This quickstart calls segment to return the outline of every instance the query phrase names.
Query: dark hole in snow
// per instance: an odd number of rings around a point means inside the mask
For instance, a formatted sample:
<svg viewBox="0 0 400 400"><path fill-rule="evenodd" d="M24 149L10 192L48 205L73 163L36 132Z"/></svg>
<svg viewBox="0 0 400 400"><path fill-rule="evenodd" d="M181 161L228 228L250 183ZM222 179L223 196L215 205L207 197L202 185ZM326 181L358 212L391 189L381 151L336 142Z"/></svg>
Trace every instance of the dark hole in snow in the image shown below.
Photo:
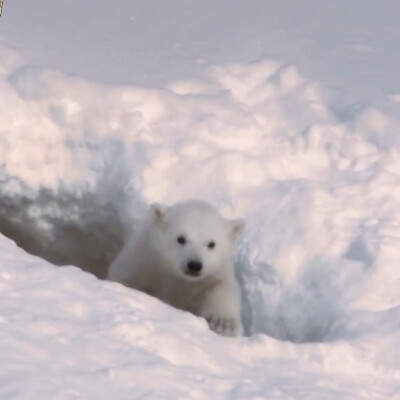
<svg viewBox="0 0 400 400"><path fill-rule="evenodd" d="M110 263L121 248L125 234L132 226L133 221L131 209L141 210L140 196L134 193L133 182L136 177L126 159L133 158L139 166L145 159L143 148L140 142L133 145L128 156L125 145L117 138L99 138L87 131L83 140L65 139L65 151L79 166L75 169L70 165L70 171L56 171L50 174L54 188L47 187L50 182L39 182L43 188L32 188L22 179L7 170L7 165L3 165L0 176L0 232L12 239L29 253L36 255L56 265L74 265L101 278L105 277ZM61 174L72 173L71 183ZM79 163L83 163L82 172L80 168ZM79 158L80 153L86 155Z"/></svg>
<svg viewBox="0 0 400 400"><path fill-rule="evenodd" d="M74 265L101 278L104 278L109 264L121 247L123 238L123 225L117 203L110 201L100 204L95 195L91 193L84 194L80 197L74 196L66 192L53 193L48 190L42 190L33 197L23 196L2 197L0 211L0 232L12 239L29 253L36 255L56 265Z"/></svg>

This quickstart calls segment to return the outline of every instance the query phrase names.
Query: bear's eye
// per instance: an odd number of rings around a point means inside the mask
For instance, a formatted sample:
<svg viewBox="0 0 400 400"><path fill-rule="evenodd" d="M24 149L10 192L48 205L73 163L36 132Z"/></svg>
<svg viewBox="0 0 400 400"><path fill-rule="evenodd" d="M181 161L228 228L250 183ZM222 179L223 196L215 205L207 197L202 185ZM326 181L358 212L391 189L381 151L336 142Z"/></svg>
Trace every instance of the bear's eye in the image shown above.
<svg viewBox="0 0 400 400"><path fill-rule="evenodd" d="M186 244L186 242L187 242L185 237L181 235L182 236L178 236L177 238L177 242L181 245L182 245L182 246Z"/></svg>
<svg viewBox="0 0 400 400"><path fill-rule="evenodd" d="M207 247L210 249L213 249L215 247L216 243L213 241L211 241L207 243Z"/></svg>

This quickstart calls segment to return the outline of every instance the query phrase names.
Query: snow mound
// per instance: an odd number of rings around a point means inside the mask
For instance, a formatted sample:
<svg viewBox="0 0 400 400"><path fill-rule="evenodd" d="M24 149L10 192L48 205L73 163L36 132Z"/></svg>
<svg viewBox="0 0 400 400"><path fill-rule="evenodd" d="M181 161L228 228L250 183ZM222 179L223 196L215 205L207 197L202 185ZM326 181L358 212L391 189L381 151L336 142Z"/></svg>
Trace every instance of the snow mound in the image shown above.
<svg viewBox="0 0 400 400"><path fill-rule="evenodd" d="M7 49L0 51L1 76L0 121L0 208L1 231L28 251L59 265L73 264L102 277L122 243L126 231L132 229L146 206L153 201L170 203L187 198L201 198L214 204L227 216L243 216L247 222L247 230L235 256L238 275L243 287L244 317L247 334L266 333L277 338L298 342L313 342L360 336L382 330L393 332L399 329L398 315L400 274L397 267L399 240L395 233L400 223L398 140L399 122L376 109L355 106L344 110L317 85L303 78L294 67L270 60L245 65L229 64L208 68L205 81L176 81L159 90L138 87L102 85L56 71L26 65Z"/></svg>

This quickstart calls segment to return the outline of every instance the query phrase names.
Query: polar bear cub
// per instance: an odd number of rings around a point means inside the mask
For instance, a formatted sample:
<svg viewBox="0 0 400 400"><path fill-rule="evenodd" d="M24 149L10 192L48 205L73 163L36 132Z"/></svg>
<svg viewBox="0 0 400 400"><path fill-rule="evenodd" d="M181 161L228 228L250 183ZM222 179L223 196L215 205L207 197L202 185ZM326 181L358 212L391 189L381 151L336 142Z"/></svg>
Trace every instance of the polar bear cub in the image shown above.
<svg viewBox="0 0 400 400"><path fill-rule="evenodd" d="M212 206L200 201L187 201L170 206L152 205L146 217L115 259L109 269L108 279L115 281L150 294L175 307L205 318L210 328L220 334L228 336L238 336L243 334L241 319L240 290L236 279L232 262L232 251L236 239L245 228L242 220L226 220Z"/></svg>

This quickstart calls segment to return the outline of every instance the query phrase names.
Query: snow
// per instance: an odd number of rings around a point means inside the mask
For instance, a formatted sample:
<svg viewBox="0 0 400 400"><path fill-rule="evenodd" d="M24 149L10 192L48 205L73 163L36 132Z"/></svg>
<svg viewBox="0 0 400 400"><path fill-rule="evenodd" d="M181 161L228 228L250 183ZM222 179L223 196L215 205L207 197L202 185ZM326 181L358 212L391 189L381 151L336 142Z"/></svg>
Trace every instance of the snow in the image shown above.
<svg viewBox="0 0 400 400"><path fill-rule="evenodd" d="M97 1L53 3L48 0L5 2L0 27L0 399L218 398L241 399L400 399L400 271L398 266L400 242L399 85L399 6L396 2L322 3L312 0L302 2L222 1L191 2L150 0L145 2ZM150 202L172 203L187 198L201 198L214 204L226 217L243 217L248 227L233 256L243 293L245 338L225 339L209 331L204 320L171 308L156 299L93 276L77 268L51 265L75 265L102 278L125 237Z"/></svg>
<svg viewBox="0 0 400 400"><path fill-rule="evenodd" d="M368 324L362 331L367 334L356 341L342 340L326 343L300 345L276 340L265 335L233 340L222 338L209 331L205 321L186 313L172 309L158 300L115 284L102 281L73 267L56 268L39 258L26 254L8 239L1 237L1 258L0 347L0 397L10 399L126 399L146 397L155 398L253 398L297 398L304 395L308 398L345 399L392 399L398 398L400 373L398 366L399 308L390 316L393 322L397 321L397 332L386 324L377 332L368 332Z"/></svg>

